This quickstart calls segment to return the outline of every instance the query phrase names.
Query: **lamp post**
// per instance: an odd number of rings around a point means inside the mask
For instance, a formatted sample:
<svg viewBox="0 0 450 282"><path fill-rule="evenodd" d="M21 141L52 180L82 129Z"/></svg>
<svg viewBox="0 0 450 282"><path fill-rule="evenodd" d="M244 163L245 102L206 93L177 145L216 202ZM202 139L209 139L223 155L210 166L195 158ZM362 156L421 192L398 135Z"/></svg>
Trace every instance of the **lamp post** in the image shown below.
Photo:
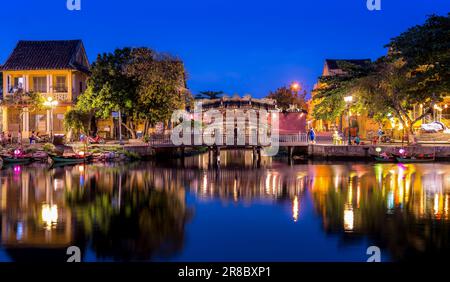
<svg viewBox="0 0 450 282"><path fill-rule="evenodd" d="M122 116L121 111L120 109L118 113L119 115L118 119L119 127L119 144L122 145L123 145L122 127Z"/></svg>
<svg viewBox="0 0 450 282"><path fill-rule="evenodd" d="M54 108L58 105L58 101L53 99L52 97L48 97L46 101L44 102L44 106L50 108L50 135L52 143L53 143L54 140L53 139L54 134L53 133L53 112Z"/></svg>
<svg viewBox="0 0 450 282"><path fill-rule="evenodd" d="M344 100L347 105L348 114L347 119L348 117L348 145L351 145L351 140L350 123L350 104L352 103L353 99L353 97L351 96L348 96L344 97Z"/></svg>

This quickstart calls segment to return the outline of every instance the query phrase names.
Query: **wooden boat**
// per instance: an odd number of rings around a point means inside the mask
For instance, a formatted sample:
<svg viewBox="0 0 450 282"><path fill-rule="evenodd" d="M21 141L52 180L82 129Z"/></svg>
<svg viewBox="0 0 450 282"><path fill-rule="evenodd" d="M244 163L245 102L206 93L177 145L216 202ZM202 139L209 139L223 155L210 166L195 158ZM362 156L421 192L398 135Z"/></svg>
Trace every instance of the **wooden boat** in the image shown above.
<svg viewBox="0 0 450 282"><path fill-rule="evenodd" d="M88 162L92 160L92 156L91 155L81 156L77 155L71 156L65 156L49 155L49 156L54 163L59 163L72 164L83 163Z"/></svg>
<svg viewBox="0 0 450 282"><path fill-rule="evenodd" d="M392 154L386 155L376 155L372 154L372 156L376 162L395 162L397 161L395 156L391 155Z"/></svg>
<svg viewBox="0 0 450 282"><path fill-rule="evenodd" d="M378 156L374 156L375 161L380 162L395 162L397 161L395 157L392 157L386 158Z"/></svg>
<svg viewBox="0 0 450 282"><path fill-rule="evenodd" d="M28 163L32 161L33 160L32 157L26 157L28 156L21 157L3 156L2 157L4 163L21 164Z"/></svg>

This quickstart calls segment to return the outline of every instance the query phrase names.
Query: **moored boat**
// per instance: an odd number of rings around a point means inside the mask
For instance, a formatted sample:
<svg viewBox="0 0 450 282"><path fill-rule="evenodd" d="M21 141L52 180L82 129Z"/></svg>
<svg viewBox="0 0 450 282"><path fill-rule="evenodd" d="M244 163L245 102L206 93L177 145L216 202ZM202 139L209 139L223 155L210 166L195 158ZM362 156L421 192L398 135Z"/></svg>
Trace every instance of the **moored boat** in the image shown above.
<svg viewBox="0 0 450 282"><path fill-rule="evenodd" d="M30 157L19 157L5 156L1 156L1 159L2 157L4 163L15 163L19 164L28 163L32 161L32 158Z"/></svg>
<svg viewBox="0 0 450 282"><path fill-rule="evenodd" d="M388 158L378 156L374 156L375 161L380 162L395 162L397 161L396 158L392 157L388 157Z"/></svg>
<svg viewBox="0 0 450 282"><path fill-rule="evenodd" d="M413 157L409 158L397 157L397 161L401 163L423 163L432 162L436 160L433 158L417 158Z"/></svg>
<svg viewBox="0 0 450 282"><path fill-rule="evenodd" d="M54 163L61 163L72 164L83 163L88 162L92 160L92 156L88 155L82 156L78 155L70 156L65 156L49 155L49 156Z"/></svg>

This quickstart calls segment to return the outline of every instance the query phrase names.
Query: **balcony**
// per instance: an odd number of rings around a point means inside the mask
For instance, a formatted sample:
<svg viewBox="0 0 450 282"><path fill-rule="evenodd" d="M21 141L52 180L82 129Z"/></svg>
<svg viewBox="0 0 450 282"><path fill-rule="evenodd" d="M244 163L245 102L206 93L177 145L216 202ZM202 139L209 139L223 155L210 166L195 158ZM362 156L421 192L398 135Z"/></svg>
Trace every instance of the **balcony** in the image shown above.
<svg viewBox="0 0 450 282"><path fill-rule="evenodd" d="M66 91L67 92L61 92L57 91L59 92L47 93L42 93L42 96L46 99L49 97L53 98L53 99L58 101L61 102L70 102L69 95L70 94Z"/></svg>

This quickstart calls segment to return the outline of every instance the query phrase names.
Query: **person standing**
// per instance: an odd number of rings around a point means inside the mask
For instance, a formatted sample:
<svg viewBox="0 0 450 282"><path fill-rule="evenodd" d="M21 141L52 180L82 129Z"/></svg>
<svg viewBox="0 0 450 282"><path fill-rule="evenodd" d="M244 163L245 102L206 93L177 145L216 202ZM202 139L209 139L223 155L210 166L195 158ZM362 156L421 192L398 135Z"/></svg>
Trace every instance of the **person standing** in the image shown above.
<svg viewBox="0 0 450 282"><path fill-rule="evenodd" d="M313 128L310 128L309 132L308 133L309 139L311 144L315 144L315 132Z"/></svg>
<svg viewBox="0 0 450 282"><path fill-rule="evenodd" d="M382 139L384 133L381 127L380 126L377 133L378 135L378 143L381 143Z"/></svg>

